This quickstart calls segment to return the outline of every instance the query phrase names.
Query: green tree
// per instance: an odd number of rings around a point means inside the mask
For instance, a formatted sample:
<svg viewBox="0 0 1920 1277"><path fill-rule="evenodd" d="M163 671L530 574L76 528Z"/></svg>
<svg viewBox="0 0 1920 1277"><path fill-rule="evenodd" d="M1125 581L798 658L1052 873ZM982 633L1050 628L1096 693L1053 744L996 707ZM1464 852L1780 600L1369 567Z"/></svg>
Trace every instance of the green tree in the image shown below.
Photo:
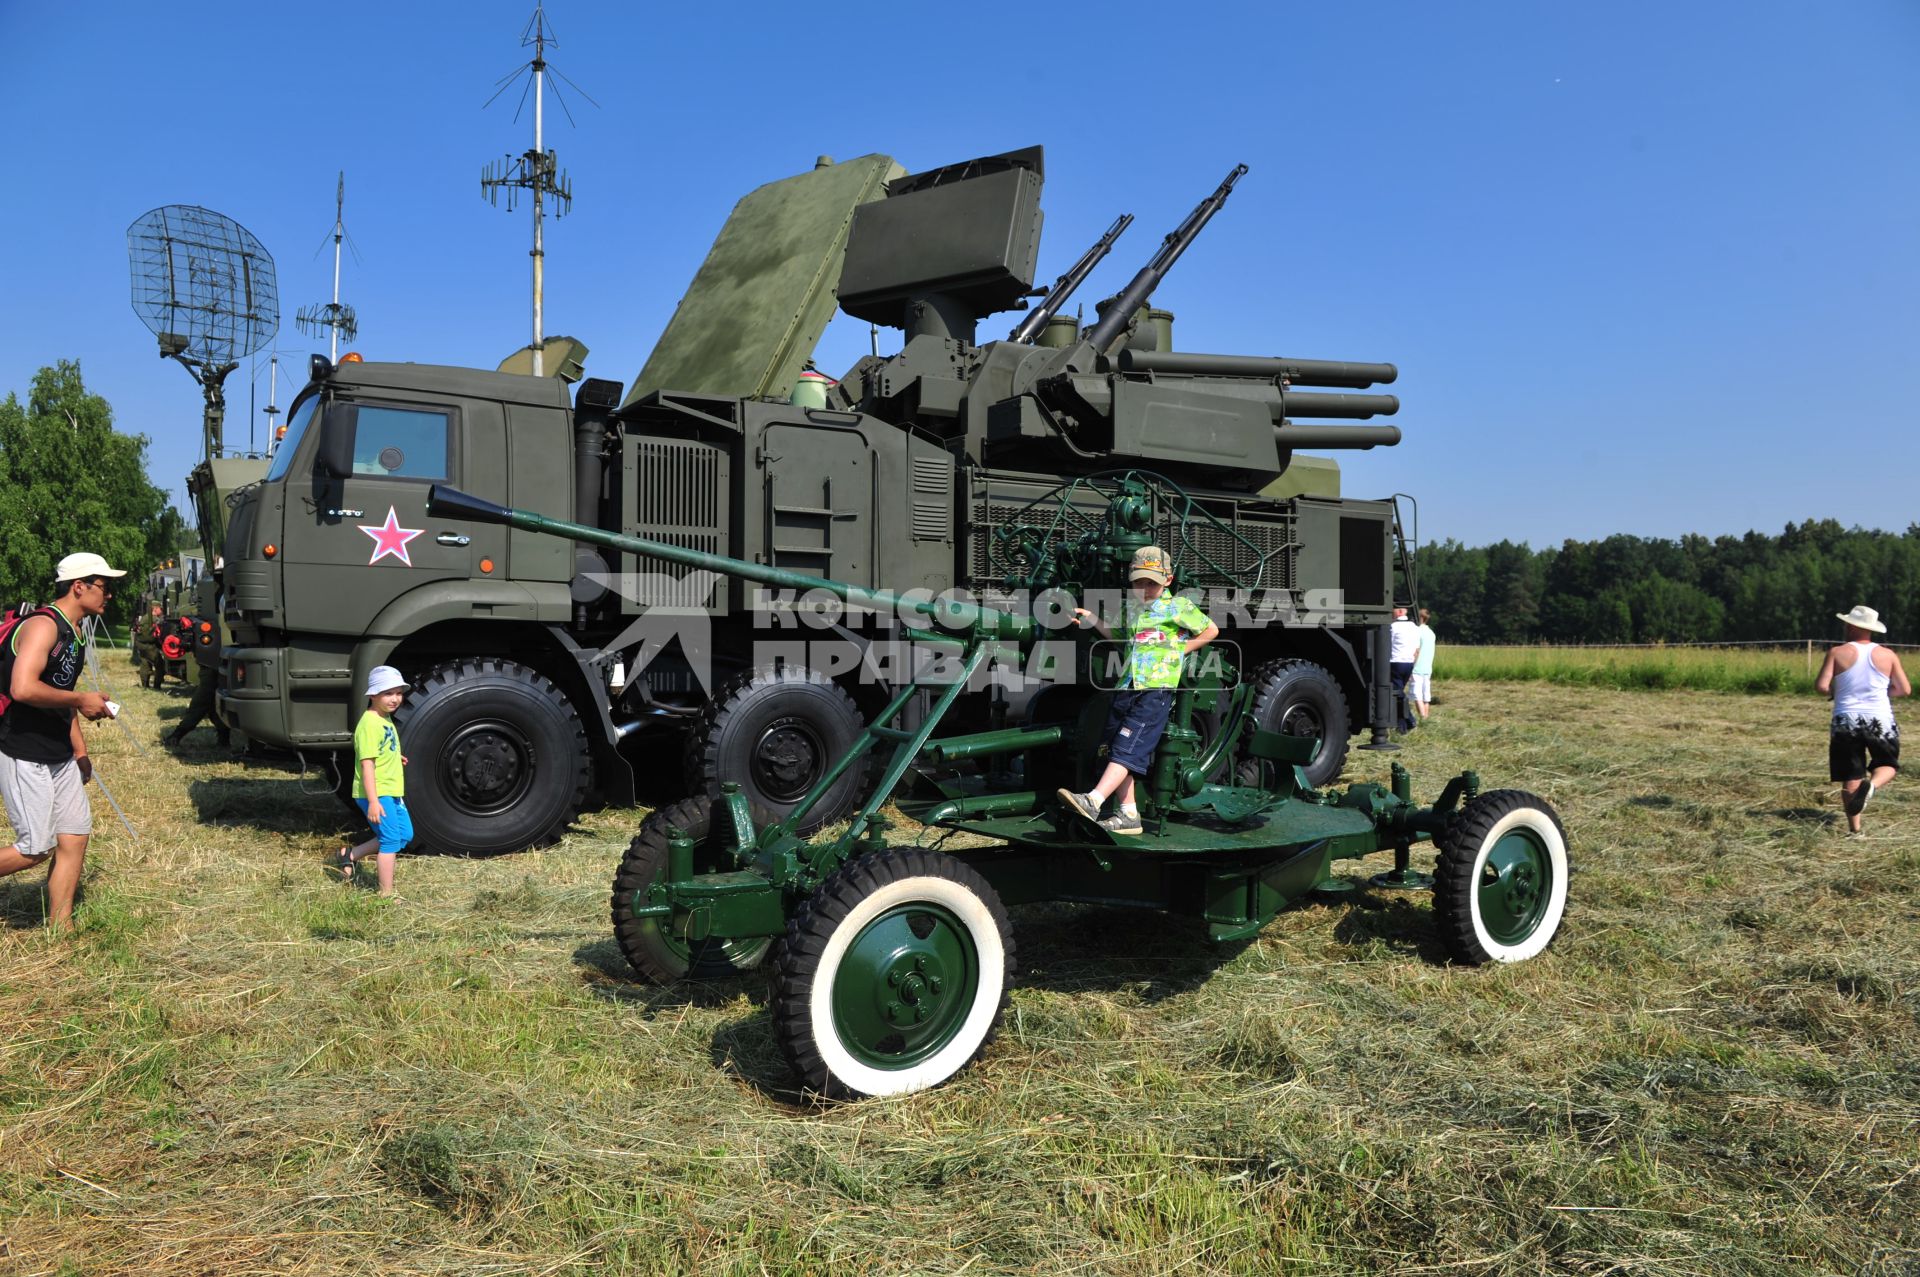
<svg viewBox="0 0 1920 1277"><path fill-rule="evenodd" d="M87 549L130 571L134 583L177 542L184 521L146 476L146 437L115 432L112 411L106 400L85 390L78 361L61 361L38 371L24 407L11 391L0 405L0 599L45 601L50 595L57 561L68 553ZM124 619L139 587L131 583L109 617Z"/></svg>

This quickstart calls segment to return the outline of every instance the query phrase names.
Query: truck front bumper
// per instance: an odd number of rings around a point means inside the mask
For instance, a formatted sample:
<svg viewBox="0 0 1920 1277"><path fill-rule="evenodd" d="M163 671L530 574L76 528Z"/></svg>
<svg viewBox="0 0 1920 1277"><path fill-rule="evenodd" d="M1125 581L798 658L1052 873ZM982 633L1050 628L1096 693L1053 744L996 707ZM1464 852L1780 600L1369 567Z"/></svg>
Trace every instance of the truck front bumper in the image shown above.
<svg viewBox="0 0 1920 1277"><path fill-rule="evenodd" d="M325 662L310 668L312 661L296 663L296 654L286 647L235 647L224 650L218 706L221 716L232 727L269 746L290 749L334 749L351 745L352 700L349 694L350 671Z"/></svg>

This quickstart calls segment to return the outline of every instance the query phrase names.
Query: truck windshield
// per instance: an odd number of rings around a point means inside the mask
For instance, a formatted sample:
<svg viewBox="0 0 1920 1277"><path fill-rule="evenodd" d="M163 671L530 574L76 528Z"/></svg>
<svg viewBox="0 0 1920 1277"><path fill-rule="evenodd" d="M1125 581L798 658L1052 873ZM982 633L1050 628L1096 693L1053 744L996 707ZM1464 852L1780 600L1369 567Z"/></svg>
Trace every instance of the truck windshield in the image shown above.
<svg viewBox="0 0 1920 1277"><path fill-rule="evenodd" d="M289 470L302 438L322 400L322 396L309 390L290 408L285 436L278 441L275 447L271 464L265 478L268 483L283 478Z"/></svg>

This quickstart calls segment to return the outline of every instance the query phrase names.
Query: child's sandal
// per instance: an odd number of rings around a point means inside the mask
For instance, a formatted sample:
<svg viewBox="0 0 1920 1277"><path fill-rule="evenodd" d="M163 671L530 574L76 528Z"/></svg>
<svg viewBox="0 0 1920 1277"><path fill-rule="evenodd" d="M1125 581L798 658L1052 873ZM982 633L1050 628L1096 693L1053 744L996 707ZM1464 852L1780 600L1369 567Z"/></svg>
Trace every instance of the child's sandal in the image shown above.
<svg viewBox="0 0 1920 1277"><path fill-rule="evenodd" d="M351 856L350 848L342 847L333 855L331 868L343 882L351 882L354 874L354 862Z"/></svg>

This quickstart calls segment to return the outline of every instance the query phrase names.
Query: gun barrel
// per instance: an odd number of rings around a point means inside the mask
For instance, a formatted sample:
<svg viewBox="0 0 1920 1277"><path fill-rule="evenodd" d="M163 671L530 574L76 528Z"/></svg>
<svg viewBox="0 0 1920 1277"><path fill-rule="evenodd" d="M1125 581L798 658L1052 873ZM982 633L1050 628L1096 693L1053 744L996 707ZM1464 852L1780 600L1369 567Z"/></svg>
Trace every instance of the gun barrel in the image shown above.
<svg viewBox="0 0 1920 1277"><path fill-rule="evenodd" d="M1290 386L1282 392L1283 416L1314 416L1347 419L1366 419L1378 415L1392 415L1398 411L1399 401L1395 395L1362 395L1293 390Z"/></svg>
<svg viewBox="0 0 1920 1277"><path fill-rule="evenodd" d="M1342 426L1311 423L1297 424L1288 422L1275 427L1276 443L1284 449L1357 450L1396 445L1402 440L1400 428L1390 425Z"/></svg>
<svg viewBox="0 0 1920 1277"><path fill-rule="evenodd" d="M1283 357L1131 350L1119 354L1119 366L1127 372L1275 379L1284 379L1292 384L1359 389L1395 382L1398 370L1394 364L1292 359Z"/></svg>
<svg viewBox="0 0 1920 1277"><path fill-rule="evenodd" d="M978 629L1000 638L1018 641L1030 637L1036 625L1033 618L952 599L918 599L802 573L631 536L498 505L447 486L435 484L429 488L427 507L428 516L504 525L668 561L684 566L798 591L823 590L850 603L876 610L913 612L950 627Z"/></svg>
<svg viewBox="0 0 1920 1277"><path fill-rule="evenodd" d="M1086 339L1096 352L1103 352L1113 344L1137 310L1147 302L1155 288L1216 212L1223 206L1235 183L1250 170L1243 162L1235 166L1212 194L1203 200L1174 231L1167 236L1153 258L1141 269L1088 333Z"/></svg>
<svg viewBox="0 0 1920 1277"><path fill-rule="evenodd" d="M1040 305L1026 316L1009 335L1009 341L1029 343L1040 333L1048 321L1109 252L1121 234L1130 226L1134 219L1132 214L1122 213L1108 230L1068 271L1061 275Z"/></svg>

